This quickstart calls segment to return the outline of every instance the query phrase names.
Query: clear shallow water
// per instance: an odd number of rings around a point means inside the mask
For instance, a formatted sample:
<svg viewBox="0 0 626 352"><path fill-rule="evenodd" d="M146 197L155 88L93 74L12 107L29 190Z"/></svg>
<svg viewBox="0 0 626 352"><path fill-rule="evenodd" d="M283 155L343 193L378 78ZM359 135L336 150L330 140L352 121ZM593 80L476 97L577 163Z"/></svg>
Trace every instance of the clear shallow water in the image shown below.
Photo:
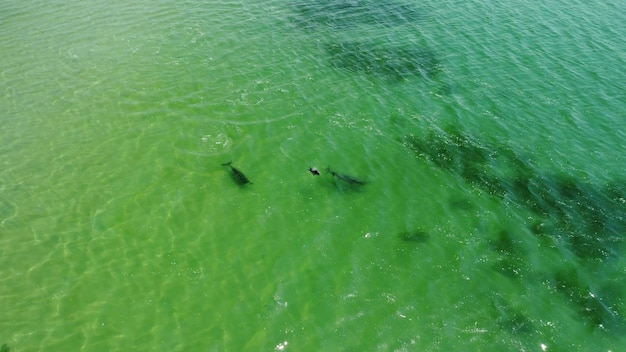
<svg viewBox="0 0 626 352"><path fill-rule="evenodd" d="M0 294L2 305L0 341L11 350L278 350L620 350L624 345L624 191L622 177L625 97L619 85L625 79L624 7L620 4L555 2L538 6L526 3L450 4L394 2L319 3L278 1L213 3L69 2L62 5L32 1L0 4L1 106L0 155ZM364 187L345 185L323 171L326 166L369 181ZM221 164L231 160L254 184L239 187ZM306 169L317 165L324 174L314 178Z"/></svg>

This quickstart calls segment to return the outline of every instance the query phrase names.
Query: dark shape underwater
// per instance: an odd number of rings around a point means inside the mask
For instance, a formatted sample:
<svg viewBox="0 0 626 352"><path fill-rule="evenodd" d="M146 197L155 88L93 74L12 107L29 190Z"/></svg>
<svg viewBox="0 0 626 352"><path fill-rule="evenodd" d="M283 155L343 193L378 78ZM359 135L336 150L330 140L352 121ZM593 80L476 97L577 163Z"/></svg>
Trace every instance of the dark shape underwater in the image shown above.
<svg viewBox="0 0 626 352"><path fill-rule="evenodd" d="M406 231L399 234L399 239L405 242L419 243L423 243L428 241L430 239L430 235L425 231L420 229L412 231Z"/></svg>
<svg viewBox="0 0 626 352"><path fill-rule="evenodd" d="M558 243L562 243L579 258L589 260L602 260L619 256L620 249L625 242L626 224L626 209L622 200L626 198L626 187L621 186L622 182L610 184L600 187L567 175L546 173L534 167L530 161L520 156L505 145L493 146L483 143L456 129L452 128L443 133L431 133L422 139L412 135L407 136L404 142L418 157L428 160L440 168L459 175L467 182L484 190L492 195L515 202L536 214L538 219L544 219L547 225L531 224L531 230L538 235L551 237Z"/></svg>
<svg viewBox="0 0 626 352"><path fill-rule="evenodd" d="M412 47L392 46L382 46L367 42L349 41L325 46L326 52L329 56L330 62L333 67L355 73L364 73L390 81L401 81L413 77L419 77L430 79L437 75L441 68L439 61L432 50Z"/></svg>
<svg viewBox="0 0 626 352"><path fill-rule="evenodd" d="M294 21L302 27L313 29L318 28L322 26L334 29L344 29L353 28L362 25L381 25L387 27L391 27L403 25L416 22L424 19L423 12L416 7L393 0L298 0L293 3L292 8L295 16Z"/></svg>
<svg viewBox="0 0 626 352"><path fill-rule="evenodd" d="M432 132L421 138L409 134L403 142L418 157L431 162L439 168L460 176L469 184L475 186L500 199L515 203L533 213L535 220L528 225L531 232L542 242L562 253L564 263L576 259L576 265L569 269L559 271L545 281L557 292L567 299L578 311L580 316L589 327L621 336L626 332L625 306L623 302L624 290L617 282L623 282L623 275L608 279L593 276L579 269L583 263L591 264L595 273L621 259L626 239L626 187L623 180L607 182L601 185L591 183L566 174L545 172L535 166L531 161L515 152L507 144L487 144L453 127L438 133ZM494 251L501 254L502 258L497 264L498 271L511 278L519 279L523 272L528 270L523 249L513 233L501 232L491 246ZM532 325L516 315L508 314L502 322L511 326L513 330L532 330Z"/></svg>
<svg viewBox="0 0 626 352"><path fill-rule="evenodd" d="M232 176L236 183L240 185L244 185L249 183L252 184L252 183L241 171L236 168L232 166L232 161L228 162L222 164L222 166L229 166L232 172Z"/></svg>
<svg viewBox="0 0 626 352"><path fill-rule="evenodd" d="M344 174L334 171L329 168L326 168L326 171L330 173L336 180L339 180L347 184L357 186L361 186L367 184L367 182L357 178L356 177Z"/></svg>

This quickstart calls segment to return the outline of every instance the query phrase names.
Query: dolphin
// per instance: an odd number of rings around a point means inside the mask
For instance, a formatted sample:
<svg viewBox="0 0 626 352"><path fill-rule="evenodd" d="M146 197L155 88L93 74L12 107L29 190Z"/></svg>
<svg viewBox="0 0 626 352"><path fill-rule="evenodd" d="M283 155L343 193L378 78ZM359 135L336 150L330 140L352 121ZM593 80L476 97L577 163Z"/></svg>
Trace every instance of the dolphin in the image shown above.
<svg viewBox="0 0 626 352"><path fill-rule="evenodd" d="M319 170L315 167L310 167L308 171L312 173L311 174L315 176L319 176L320 174Z"/></svg>
<svg viewBox="0 0 626 352"><path fill-rule="evenodd" d="M240 185L244 185L249 183L252 184L252 182L239 170L232 166L232 161L228 162L222 164L222 166L229 166L232 172L233 177L236 183Z"/></svg>
<svg viewBox="0 0 626 352"><path fill-rule="evenodd" d="M326 170L337 179L338 179L352 185L364 185L368 183L355 177L337 172L334 171L327 167Z"/></svg>

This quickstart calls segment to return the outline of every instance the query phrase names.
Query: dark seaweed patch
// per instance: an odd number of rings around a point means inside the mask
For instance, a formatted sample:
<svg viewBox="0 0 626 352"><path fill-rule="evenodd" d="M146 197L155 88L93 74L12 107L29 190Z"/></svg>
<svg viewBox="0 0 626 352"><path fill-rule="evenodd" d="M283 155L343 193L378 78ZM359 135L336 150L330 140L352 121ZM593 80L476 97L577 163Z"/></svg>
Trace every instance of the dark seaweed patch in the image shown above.
<svg viewBox="0 0 626 352"><path fill-rule="evenodd" d="M429 240L430 236L426 231L420 230L416 230L414 231L409 231L400 233L398 237L404 242L421 243L427 242Z"/></svg>
<svg viewBox="0 0 626 352"><path fill-rule="evenodd" d="M361 25L370 25L375 24L389 27L402 25L419 21L424 18L422 11L410 5L394 1L358 0L322 0L318 1L296 1L292 4L292 8L294 15L294 22L305 28L314 28L320 26L326 26L335 29L343 29L352 28Z"/></svg>
<svg viewBox="0 0 626 352"><path fill-rule="evenodd" d="M567 239L570 248L578 257L588 259L601 259L617 255L619 246L623 243L623 235L626 228L626 209L620 201L621 196L616 196L613 191L595 187L591 184L560 175L538 177L533 181L532 190L528 195L517 195L522 200L535 212L555 220L558 227L556 233Z"/></svg>
<svg viewBox="0 0 626 352"><path fill-rule="evenodd" d="M506 255L495 263L492 267L492 269L507 277L511 279L517 279L523 276L528 270L526 262L524 261L522 257L516 255L510 254L511 255Z"/></svg>
<svg viewBox="0 0 626 352"><path fill-rule="evenodd" d="M510 278L518 278L524 274L527 270L527 265L522 256L525 254L525 250L521 246L521 241L515 238L515 235L505 230L503 230L498 233L497 239L490 241L490 245L492 250L500 254L501 258L493 265L493 269L502 274Z"/></svg>
<svg viewBox="0 0 626 352"><path fill-rule="evenodd" d="M449 200L449 204L450 208L457 210L468 211L474 210L475 206L470 200L466 199L456 198L454 198Z"/></svg>
<svg viewBox="0 0 626 352"><path fill-rule="evenodd" d="M504 330L507 330L513 333L522 333L526 334L534 332L535 330L533 323L530 319L522 314L515 312L511 312L506 315L498 318L497 321L498 325Z"/></svg>
<svg viewBox="0 0 626 352"><path fill-rule="evenodd" d="M531 233L536 236L539 241L539 243L542 247L556 249L556 245L561 241L557 241L553 240L563 237L554 223L549 221L544 221L536 220L527 225Z"/></svg>
<svg viewBox="0 0 626 352"><path fill-rule="evenodd" d="M485 189L490 193L495 194L504 195L505 191L497 178L493 176L489 173L488 162L494 157L488 149L470 138L453 129L448 134L438 134L431 132L424 140L413 135L410 135L405 138L405 144L415 153L420 157L429 160L442 169L459 174L465 180L472 184Z"/></svg>
<svg viewBox="0 0 626 352"><path fill-rule="evenodd" d="M512 234L505 230L503 230L498 233L497 239L491 242L491 246L495 251L506 254L518 254L523 251L519 246L520 241L516 240Z"/></svg>
<svg viewBox="0 0 626 352"><path fill-rule="evenodd" d="M405 137L405 145L419 157L429 161L441 169L457 174L467 182L492 194L516 202L536 214L536 220L529 224L531 231L545 244L567 249L581 259L602 262L607 258L616 256L620 251L626 230L625 190L621 183L613 183L602 187L565 175L541 173L529 162L505 146L489 146L461 133L456 128L442 133L430 133L424 139L412 135ZM588 326L621 335L626 329L626 320L619 314L624 310L620 303L621 294L601 289L597 292L591 291L589 285L580 280L575 272L559 272L552 279L553 287L570 302ZM503 231L490 244L491 248L501 256L491 267L497 272L512 279L519 279L529 270L523 251L518 242L510 233ZM514 331L529 331L534 327L523 315L503 309L497 320L503 329Z"/></svg>
<svg viewBox="0 0 626 352"><path fill-rule="evenodd" d="M429 50L416 48L390 47L383 47L364 42L344 42L342 43L327 45L325 49L330 59L331 65L335 68L351 72L368 74L382 78L391 81L399 81L414 77L433 78L439 71L440 65L434 53Z"/></svg>
<svg viewBox="0 0 626 352"><path fill-rule="evenodd" d="M556 273L552 281L553 288L567 299L571 303L576 307L580 315L589 323L591 327L604 329L616 333L623 333L626 326L626 322L617 311L614 310L614 302L609 302L610 293L605 295L603 291L597 293L592 291L579 277L576 271L572 269L566 269Z"/></svg>
<svg viewBox="0 0 626 352"><path fill-rule="evenodd" d="M590 235L578 232L573 232L568 240L573 252L579 257L586 258L594 258L599 259L608 257L612 254L610 250L611 247L610 242L597 235Z"/></svg>
<svg viewBox="0 0 626 352"><path fill-rule="evenodd" d="M497 323L503 330L512 332L513 333L531 333L535 331L534 323L519 310L512 307L508 304L500 297L496 296L492 301L496 314L495 319Z"/></svg>
<svg viewBox="0 0 626 352"><path fill-rule="evenodd" d="M411 135L405 137L404 144L419 157L431 162L440 168L459 175L467 182L495 196L504 197L528 208L540 218L550 219L551 225L548 231L536 222L530 225L532 231L540 236L550 236L558 242L563 242L578 258L590 260L601 260L618 254L626 232L626 191L616 183L604 188L564 175L539 173L530 162L521 157L505 146L488 146L453 128L446 132L438 133L431 132L424 139Z"/></svg>

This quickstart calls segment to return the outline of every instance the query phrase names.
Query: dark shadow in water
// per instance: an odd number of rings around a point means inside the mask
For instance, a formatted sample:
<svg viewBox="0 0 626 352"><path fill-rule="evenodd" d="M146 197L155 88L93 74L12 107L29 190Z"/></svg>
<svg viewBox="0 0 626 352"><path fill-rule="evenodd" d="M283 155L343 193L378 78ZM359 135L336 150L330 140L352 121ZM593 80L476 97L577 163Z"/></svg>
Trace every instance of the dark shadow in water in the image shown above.
<svg viewBox="0 0 626 352"><path fill-rule="evenodd" d="M390 81L402 81L412 77L433 78L440 70L440 64L432 50L417 48L406 48L398 46L380 46L372 43L355 41L332 44L324 47L333 67L351 72L369 74Z"/></svg>
<svg viewBox="0 0 626 352"><path fill-rule="evenodd" d="M626 187L621 182L599 186L566 175L545 173L539 170L528 160L518 155L505 145L490 146L480 142L470 136L453 128L441 133L432 132L422 139L410 134L404 138L404 144L420 158L431 162L440 168L458 175L468 183L493 195L517 203L535 214L537 219L542 219L529 225L530 231L542 241L560 250L567 249L563 254L565 263L571 252L579 260L595 265L607 265L622 252L626 227ZM616 286L593 293L589 284L585 284L575 270L557 272L549 279L556 291L565 296L576 308L589 325L616 334L626 333L626 321L621 315L626 311L622 301L624 290ZM526 268L525 253L511 234L503 231L491 244L492 250L503 255L495 265L494 269L511 278L519 278Z"/></svg>
<svg viewBox="0 0 626 352"><path fill-rule="evenodd" d="M459 175L467 182L493 195L511 200L536 213L539 218L545 218L553 226L545 227L542 222L531 225L531 230L538 235L550 237L565 246L579 258L589 260L601 260L618 255L626 233L626 189L613 184L602 188L568 176L538 172L529 161L521 157L505 146L492 147L480 143L455 129L449 131L441 134L432 133L425 138L421 138L411 135L405 137L404 142L418 157L431 161L440 168Z"/></svg>
<svg viewBox="0 0 626 352"><path fill-rule="evenodd" d="M495 271L503 275L508 278L513 279L518 279L526 275L527 272L529 271L527 263L522 256L514 255L505 255L496 262L492 267Z"/></svg>
<svg viewBox="0 0 626 352"><path fill-rule="evenodd" d="M495 320L500 328L504 331L507 331L516 334L520 333L527 334L537 332L533 322L519 310L512 307L501 297L496 295L492 300L493 306L496 313Z"/></svg>
<svg viewBox="0 0 626 352"><path fill-rule="evenodd" d="M0 352L10 352L10 347L6 344L2 344L2 346L0 348Z"/></svg>
<svg viewBox="0 0 626 352"><path fill-rule="evenodd" d="M423 12L419 9L413 6L396 1L386 0L379 1L375 0L297 0L292 3L293 19L298 26L309 29L314 29L320 26L325 26L334 29L347 29L362 25L380 25L388 27L398 26L423 20L424 16Z"/></svg>
<svg viewBox="0 0 626 352"><path fill-rule="evenodd" d="M524 250L520 248L520 241L516 239L514 235L509 232L505 230L501 230L498 234L496 239L490 242L492 249L497 252L509 255L512 254L523 254Z"/></svg>
<svg viewBox="0 0 626 352"><path fill-rule="evenodd" d="M503 230L498 233L497 239L490 241L490 246L493 251L499 253L500 257L498 261L493 266L494 270L509 278L519 278L528 272L528 267L527 263L524 259L525 251L521 245L521 241L517 240L516 236L505 230Z"/></svg>
<svg viewBox="0 0 626 352"><path fill-rule="evenodd" d="M427 242L430 238L430 235L426 231L419 229L416 230L403 232L399 234L398 238L404 242L405 242L418 244Z"/></svg>
<svg viewBox="0 0 626 352"><path fill-rule="evenodd" d="M471 200L464 198L453 198L448 201L448 203L449 207L454 210L460 211L464 211L468 212L477 210L475 205Z"/></svg>
<svg viewBox="0 0 626 352"><path fill-rule="evenodd" d="M347 42L331 43L325 46L325 50L333 67L354 73L367 74L392 82L403 81L413 77L431 79L441 71L440 63L433 51L425 47L415 47L415 43L407 43L403 46L396 45L388 46L362 41L345 41ZM369 27L376 25L391 27L417 22L426 18L421 10L412 5L395 0L325 0L313 1L297 0L292 3L293 21L301 27L316 30L323 28L332 31L344 31L361 26ZM449 94L451 90L444 89L440 92Z"/></svg>
<svg viewBox="0 0 626 352"><path fill-rule="evenodd" d="M617 334L623 334L626 330L626 322L618 312L622 306L620 298L623 290L614 286L608 286L601 288L599 292L593 290L581 280L577 272L572 269L566 269L560 271L555 274L550 283L555 290L576 307L580 315L584 317L590 328L599 328ZM619 304L617 307L613 304Z"/></svg>

